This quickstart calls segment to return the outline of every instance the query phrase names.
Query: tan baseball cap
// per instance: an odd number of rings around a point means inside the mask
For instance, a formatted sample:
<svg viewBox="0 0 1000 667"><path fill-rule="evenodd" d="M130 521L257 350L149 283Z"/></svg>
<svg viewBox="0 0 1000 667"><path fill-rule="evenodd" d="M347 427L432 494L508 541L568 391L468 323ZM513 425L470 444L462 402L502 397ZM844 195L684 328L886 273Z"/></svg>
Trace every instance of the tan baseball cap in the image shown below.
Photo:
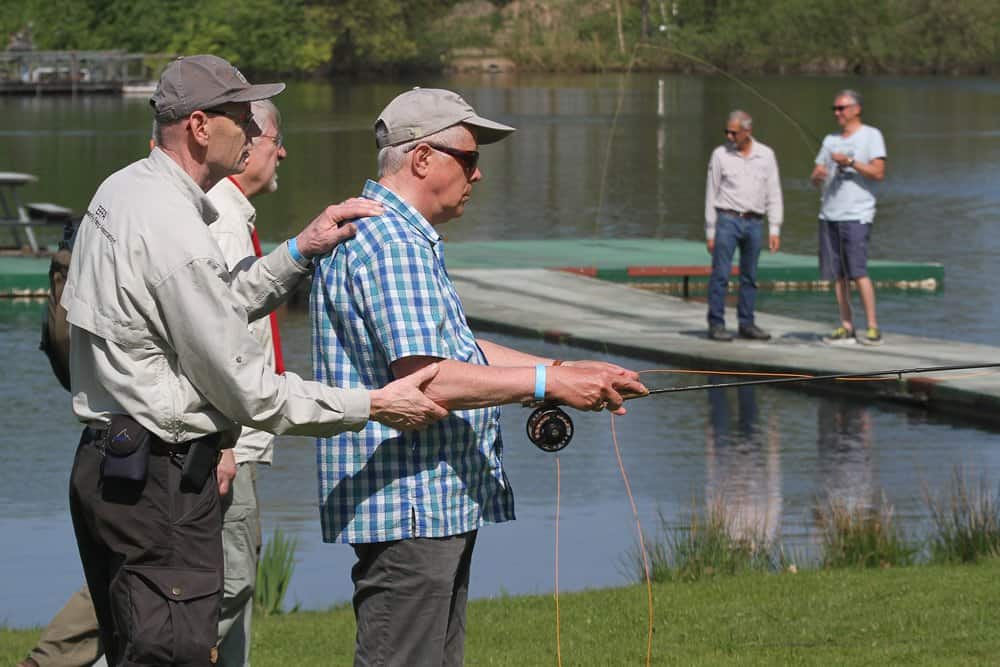
<svg viewBox="0 0 1000 667"><path fill-rule="evenodd" d="M157 88L150 100L156 121L169 121L182 119L199 109L209 109L228 102L250 102L274 97L285 89L285 83L251 85L239 70L223 58L212 55L181 56L168 64L161 75Z"/></svg>
<svg viewBox="0 0 1000 667"><path fill-rule="evenodd" d="M483 118L458 94L449 90L429 88L415 88L397 96L384 108L375 124L376 144L379 149L415 140L461 123L476 128L477 143L481 145L497 142L514 132L515 128Z"/></svg>

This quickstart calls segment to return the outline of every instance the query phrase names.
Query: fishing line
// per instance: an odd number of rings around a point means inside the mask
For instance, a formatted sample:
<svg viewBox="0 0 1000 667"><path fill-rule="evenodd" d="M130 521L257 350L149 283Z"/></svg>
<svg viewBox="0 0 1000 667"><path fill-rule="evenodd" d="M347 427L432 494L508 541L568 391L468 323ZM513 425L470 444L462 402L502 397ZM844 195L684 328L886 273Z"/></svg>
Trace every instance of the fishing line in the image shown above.
<svg viewBox="0 0 1000 667"><path fill-rule="evenodd" d="M902 375L944 372L955 370L963 370L1000 367L1000 362L968 365L953 365L891 369L869 372L820 375L806 375L787 377L769 377L758 380L750 380L713 384L688 385L679 387L669 387L653 389L644 395L623 396L627 401L659 394L748 386L790 383L805 383L829 381L902 381ZM763 372L759 375L769 375Z"/></svg>
<svg viewBox="0 0 1000 667"><path fill-rule="evenodd" d="M767 105L776 111L793 125L808 149L813 152L823 142L813 131L805 127L776 103L764 95L756 88L745 81L708 61L674 47L667 46L640 41L635 48L644 48L669 52L681 56L708 68L722 75L750 92Z"/></svg>
<svg viewBox="0 0 1000 667"><path fill-rule="evenodd" d="M561 480L560 460L558 454L555 457L556 483L555 539L554 593L555 603L555 620L557 659L557 663L558 667L562 667L561 638L561 620L559 600L559 526L560 514Z"/></svg>
<svg viewBox="0 0 1000 667"><path fill-rule="evenodd" d="M654 625L654 612L651 573L640 519L635 500L631 488L630 482L624 466L615 426L615 415L611 414L611 429L613 446L619 468L635 521L647 592L648 616L647 649L646 663L647 667L651 664L652 641Z"/></svg>
<svg viewBox="0 0 1000 667"><path fill-rule="evenodd" d="M903 375L932 373L964 370L998 368L1000 363L946 365L902 368L867 372L818 375L776 372L744 371L717 371L701 369L650 369L639 371L639 374L679 374L684 375L754 377L762 379L656 388L643 395L622 396L626 401L663 394L750 386L831 381L902 381ZM572 420L554 403L546 403L536 407L527 423L528 438L543 451L557 452L569 444L573 434ZM610 426L614 451L635 523L647 594L647 667L651 664L652 643L655 621L651 570L640 518L628 475L625 468L617 435L615 416L612 412ZM561 505L561 472L559 455L555 454L556 484L554 591L557 664L562 667L561 634L561 614L559 596L559 528ZM985 375L987 371L951 377L955 379Z"/></svg>
<svg viewBox="0 0 1000 667"><path fill-rule="evenodd" d="M694 55L673 47L638 41L633 48L624 75L624 82L631 76L636 60L636 56L640 48L664 51L675 54L706 67L732 81L748 91L787 120L795 129L811 156L823 142L816 133L803 125L779 105L764 95L755 87L738 77L710 62ZM624 84L620 88L617 102L605 150L605 157L602 167L597 212L595 218L594 236L598 232L605 199L606 183L613 143L624 100Z"/></svg>
<svg viewBox="0 0 1000 667"><path fill-rule="evenodd" d="M902 381L904 375L936 373L957 370L983 369L1000 367L1000 363L981 363L977 364L948 365L889 369L868 372L819 375L738 371L718 371L687 369L653 369L639 373L653 372L706 375L745 375L763 377L759 379L655 388L642 395L623 395L624 400L634 400L664 394L750 386L796 383L865 381ZM574 433L572 418L554 402L528 402L524 406L536 408L527 420L526 429L529 440L543 451L556 452L568 446Z"/></svg>

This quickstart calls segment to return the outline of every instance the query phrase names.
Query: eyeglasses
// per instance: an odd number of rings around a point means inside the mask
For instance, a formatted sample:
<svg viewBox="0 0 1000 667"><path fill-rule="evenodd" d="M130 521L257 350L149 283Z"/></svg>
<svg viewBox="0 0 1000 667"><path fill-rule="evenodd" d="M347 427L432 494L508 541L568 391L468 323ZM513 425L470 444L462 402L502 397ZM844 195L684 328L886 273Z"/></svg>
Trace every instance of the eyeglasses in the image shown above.
<svg viewBox="0 0 1000 667"><path fill-rule="evenodd" d="M848 108L857 104L855 103L844 105L832 105L831 110L838 113L843 111Z"/></svg>
<svg viewBox="0 0 1000 667"><path fill-rule="evenodd" d="M224 116L230 119L236 124L245 132L249 132L254 125L254 118L252 112L248 113L244 116L238 115L232 112L216 108L204 109L203 112L210 115L219 115Z"/></svg>
<svg viewBox="0 0 1000 667"><path fill-rule="evenodd" d="M273 135L259 135L254 139L270 139L274 143L275 147L280 149L283 145L283 135L280 133Z"/></svg>
<svg viewBox="0 0 1000 667"><path fill-rule="evenodd" d="M724 134L727 136L731 135L735 135L745 130L730 130L727 128L724 129Z"/></svg>
<svg viewBox="0 0 1000 667"><path fill-rule="evenodd" d="M423 142L429 147L440 152L447 154L455 158L462 167L467 178L471 178L477 168L479 156L479 151L468 151L441 145ZM421 145L420 143L409 148L405 152L409 152Z"/></svg>

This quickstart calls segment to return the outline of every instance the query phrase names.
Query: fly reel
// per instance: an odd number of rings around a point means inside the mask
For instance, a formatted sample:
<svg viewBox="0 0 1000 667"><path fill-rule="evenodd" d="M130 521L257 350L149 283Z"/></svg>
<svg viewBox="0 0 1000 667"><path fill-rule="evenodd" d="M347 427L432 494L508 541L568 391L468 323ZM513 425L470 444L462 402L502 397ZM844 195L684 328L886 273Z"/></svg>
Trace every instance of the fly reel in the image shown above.
<svg viewBox="0 0 1000 667"><path fill-rule="evenodd" d="M560 451L568 445L572 438L574 429L572 421L566 412L557 407L551 406L543 406L534 410L528 419L526 428L528 439L541 450L552 453Z"/></svg>

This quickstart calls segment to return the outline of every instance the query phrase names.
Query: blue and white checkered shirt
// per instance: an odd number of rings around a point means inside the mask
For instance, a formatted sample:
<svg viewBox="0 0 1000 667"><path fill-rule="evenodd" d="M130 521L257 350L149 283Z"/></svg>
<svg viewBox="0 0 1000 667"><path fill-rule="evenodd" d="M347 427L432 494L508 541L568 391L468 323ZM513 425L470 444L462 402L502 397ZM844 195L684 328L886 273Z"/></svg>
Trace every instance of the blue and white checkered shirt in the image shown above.
<svg viewBox="0 0 1000 667"><path fill-rule="evenodd" d="M428 356L486 365L487 361L467 323L462 305L446 270L441 239L426 219L387 188L368 180L361 195L384 204L384 215L360 220L355 238L337 246L331 255L318 262L311 298L314 379L338 387L380 388L392 380L390 363L409 356ZM486 523L514 519L512 491L503 471L499 407L452 411L447 418L417 432L402 432L372 421L363 430L317 440L319 497L324 542L371 543L418 537L443 537L471 531Z"/></svg>

